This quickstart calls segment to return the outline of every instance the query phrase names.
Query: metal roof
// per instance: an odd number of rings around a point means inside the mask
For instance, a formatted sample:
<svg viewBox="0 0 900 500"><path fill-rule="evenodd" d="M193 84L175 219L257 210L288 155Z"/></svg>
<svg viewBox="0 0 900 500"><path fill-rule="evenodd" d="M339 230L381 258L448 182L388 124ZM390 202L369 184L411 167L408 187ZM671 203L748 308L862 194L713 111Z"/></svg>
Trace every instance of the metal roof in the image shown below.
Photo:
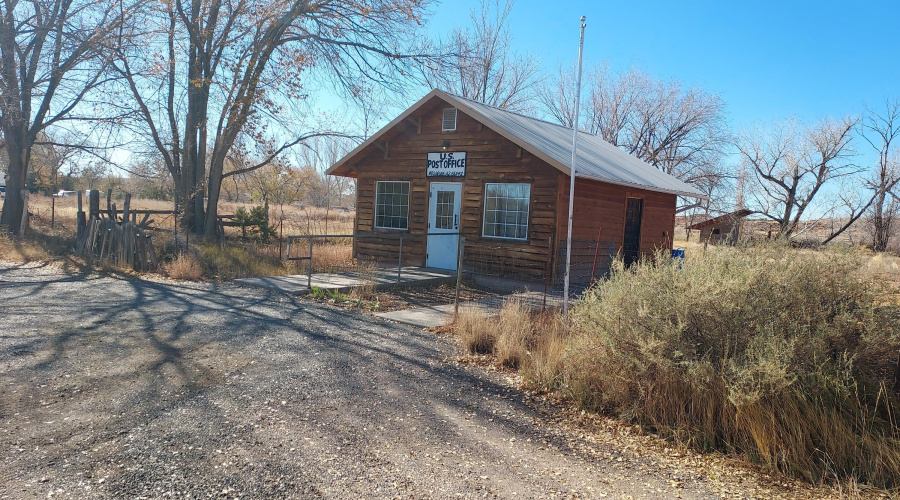
<svg viewBox="0 0 900 500"><path fill-rule="evenodd" d="M747 209L743 209L728 213L688 226L686 229L699 229L722 222L730 220L731 221L735 221L740 218L746 217L755 213L754 211Z"/></svg>
<svg viewBox="0 0 900 500"><path fill-rule="evenodd" d="M403 120L435 95L450 104L566 174L570 174L572 135L572 129L490 106L440 90L435 89L331 167L326 173L330 174L368 146L384 133ZM709 198L697 189L608 143L598 136L579 131L576 177L594 180L659 192L704 199Z"/></svg>

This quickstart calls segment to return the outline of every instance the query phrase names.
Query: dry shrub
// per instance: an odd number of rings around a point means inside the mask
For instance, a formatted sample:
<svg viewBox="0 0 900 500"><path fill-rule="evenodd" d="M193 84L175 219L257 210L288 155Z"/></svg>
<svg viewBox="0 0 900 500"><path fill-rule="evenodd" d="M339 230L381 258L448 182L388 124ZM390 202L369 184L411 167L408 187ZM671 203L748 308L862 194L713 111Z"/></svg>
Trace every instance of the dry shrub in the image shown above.
<svg viewBox="0 0 900 500"><path fill-rule="evenodd" d="M571 315L578 326L565 359L565 376L569 393L586 407L618 414L699 448L738 452L773 469L815 481L826 479L853 480L884 487L900 486L900 436L895 419L899 404L891 386L898 351L897 308L880 305L881 287L864 272L864 260L856 253L832 250L818 251L763 246L751 248L724 248L685 260L683 267L661 256L628 269L617 262L610 278L588 292Z"/></svg>
<svg viewBox="0 0 900 500"><path fill-rule="evenodd" d="M530 309L519 301L509 300L503 304L499 316L494 324L497 339L494 349L494 353L497 357L499 362L505 366L512 368L518 368L526 358L534 333L534 327L532 315Z"/></svg>
<svg viewBox="0 0 900 500"><path fill-rule="evenodd" d="M280 243L268 244L259 244L251 242L240 242L231 240L221 243L201 243L196 246L197 254L202 266L203 274L208 277L225 281L241 278L267 276L276 276L296 274L305 274L307 269L307 261L288 261L283 259L283 248L281 259L279 255Z"/></svg>
<svg viewBox="0 0 900 500"><path fill-rule="evenodd" d="M493 353L497 338L492 319L480 308L472 306L464 306L459 308L458 315L454 326L456 334L458 338L468 352L475 354L488 354Z"/></svg>
<svg viewBox="0 0 900 500"><path fill-rule="evenodd" d="M544 312L532 316L533 323L532 328L533 334L529 354L524 363L520 365L519 369L525 381L533 387L547 391L559 388L563 381L568 335L568 330L561 316L555 312Z"/></svg>
<svg viewBox="0 0 900 500"><path fill-rule="evenodd" d="M532 311L528 306L519 301L512 300L504 303L497 316L491 315L485 310L475 307L461 307L455 327L457 335L465 348L471 353L482 354L494 354L498 362L507 367L519 369L526 381L532 385L544 389L551 389L559 386L563 372L564 353L566 348L567 331L560 316L556 313Z"/></svg>
<svg viewBox="0 0 900 500"><path fill-rule="evenodd" d="M175 279L196 281L202 277L202 265L192 253L187 252L180 255L172 261L163 265L164 272L170 277Z"/></svg>

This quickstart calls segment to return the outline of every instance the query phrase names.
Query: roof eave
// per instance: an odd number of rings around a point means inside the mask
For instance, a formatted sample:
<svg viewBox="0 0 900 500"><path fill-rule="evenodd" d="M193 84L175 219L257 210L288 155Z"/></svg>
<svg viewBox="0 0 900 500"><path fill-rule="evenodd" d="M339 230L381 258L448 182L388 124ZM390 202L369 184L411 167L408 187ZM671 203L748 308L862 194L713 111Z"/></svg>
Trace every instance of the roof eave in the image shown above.
<svg viewBox="0 0 900 500"><path fill-rule="evenodd" d="M650 187L639 184L611 180L583 174L576 172L576 178L581 178L616 185L649 191L675 195L680 196L704 200L708 200L709 196L697 193L693 193L685 191L669 190L662 188ZM566 173L568 176L568 168Z"/></svg>

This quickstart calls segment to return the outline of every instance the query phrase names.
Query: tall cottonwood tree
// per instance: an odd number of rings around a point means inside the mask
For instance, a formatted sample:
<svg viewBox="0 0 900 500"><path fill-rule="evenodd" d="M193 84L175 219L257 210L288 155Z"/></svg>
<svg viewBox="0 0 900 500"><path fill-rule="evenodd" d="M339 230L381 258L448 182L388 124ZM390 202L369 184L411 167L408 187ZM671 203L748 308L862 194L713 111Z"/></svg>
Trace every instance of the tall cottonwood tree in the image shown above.
<svg viewBox="0 0 900 500"><path fill-rule="evenodd" d="M877 161L872 173L865 181L874 196L871 206L871 214L872 242L874 250L879 251L886 250L894 229L897 217L900 216L900 149L897 144L900 140L900 98L892 101L886 101L882 111L868 110L862 121L862 136L877 153Z"/></svg>
<svg viewBox="0 0 900 500"><path fill-rule="evenodd" d="M111 3L87 0L6 0L0 3L0 128L8 158L8 183L0 223L13 233L19 232L25 203L19 192L25 188L33 149L45 131L68 122L95 119L89 106L84 106L87 96L94 90L106 83L103 63L99 53L109 35L131 13L128 6L119 3L114 10Z"/></svg>
<svg viewBox="0 0 900 500"><path fill-rule="evenodd" d="M839 120L829 119L808 127L792 122L744 134L737 142L737 148L744 168L751 173L753 181L748 189L752 198L751 207L778 225L778 237L791 238L805 218L835 212L837 205L846 205L849 217L845 222L834 227L823 243L830 241L843 232L866 211L872 202L848 197L829 206L817 206L827 185L858 173L860 169L852 161L851 138L857 120L850 118Z"/></svg>
<svg viewBox="0 0 900 500"><path fill-rule="evenodd" d="M514 54L510 46L512 38L509 29L509 17L514 6L514 1L482 0L480 10L470 12L471 27L454 29L446 52L451 55L442 64L425 67L424 76L427 84L433 88L438 88L491 106L525 113L531 109L535 88L538 83L539 64L532 56Z"/></svg>
<svg viewBox="0 0 900 500"><path fill-rule="evenodd" d="M197 233L213 237L222 182L226 176L239 175L272 163L281 153L307 140L331 132L305 128L296 117L296 102L305 99L305 86L315 74L328 78L337 88L358 96L371 83L398 86L398 75L411 73L410 64L429 58L419 35L428 0L235 0L173 0L148 7L143 20L122 33L122 47L110 62L127 83L141 119L134 125L136 133L148 133L174 179L179 201L185 208L185 225ZM229 153L241 136L250 137L258 163L228 172L224 169Z"/></svg>

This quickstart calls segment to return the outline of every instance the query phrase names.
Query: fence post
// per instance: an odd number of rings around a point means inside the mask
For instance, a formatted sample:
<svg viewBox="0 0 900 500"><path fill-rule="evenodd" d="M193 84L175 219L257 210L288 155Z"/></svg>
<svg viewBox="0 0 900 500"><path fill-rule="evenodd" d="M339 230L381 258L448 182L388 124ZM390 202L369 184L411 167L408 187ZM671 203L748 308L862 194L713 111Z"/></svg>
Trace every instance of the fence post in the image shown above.
<svg viewBox="0 0 900 500"><path fill-rule="evenodd" d="M51 229L53 229L55 225L55 205L56 195L54 194L51 199Z"/></svg>
<svg viewBox="0 0 900 500"><path fill-rule="evenodd" d="M398 262L397 277L397 281L399 284L401 280L402 266L403 242L403 235L401 232L399 235L399 249Z"/></svg>
<svg viewBox="0 0 900 500"><path fill-rule="evenodd" d="M546 309L546 304L548 289L549 280L551 272L551 265L553 253L552 241L553 237L551 235L548 239L548 249L547 260L545 268L544 285L542 307L542 311Z"/></svg>
<svg viewBox="0 0 900 500"><path fill-rule="evenodd" d="M459 235L458 253L457 260L457 279L454 302L454 323L458 320L459 304L459 299L461 283L461 279L463 270L463 258L465 239L464 235Z"/></svg>
<svg viewBox="0 0 900 500"><path fill-rule="evenodd" d="M88 218L100 218L100 194L99 190L93 190L93 189L89 191L89 211Z"/></svg>
<svg viewBox="0 0 900 500"><path fill-rule="evenodd" d="M23 201L23 209L20 224L19 236L25 236L29 220L28 201L28 197L29 193L27 189L20 190L20 195Z"/></svg>
<svg viewBox="0 0 900 500"><path fill-rule="evenodd" d="M122 220L123 224L129 222L130 212L131 193L125 193L125 199L123 205L123 211Z"/></svg>
<svg viewBox="0 0 900 500"><path fill-rule="evenodd" d="M309 239L309 251L308 255L309 259L308 268L308 288L311 289L311 280L313 265L313 239L311 236Z"/></svg>
<svg viewBox="0 0 900 500"><path fill-rule="evenodd" d="M77 191L77 212L76 216L77 236L77 240L80 242L84 235L86 226L86 219L85 214L83 210L82 191Z"/></svg>
<svg viewBox="0 0 900 500"><path fill-rule="evenodd" d="M600 242L602 227L598 230L598 234L595 249L595 253L592 267L591 274L590 284L592 285L595 278L597 262L599 254L599 250Z"/></svg>

